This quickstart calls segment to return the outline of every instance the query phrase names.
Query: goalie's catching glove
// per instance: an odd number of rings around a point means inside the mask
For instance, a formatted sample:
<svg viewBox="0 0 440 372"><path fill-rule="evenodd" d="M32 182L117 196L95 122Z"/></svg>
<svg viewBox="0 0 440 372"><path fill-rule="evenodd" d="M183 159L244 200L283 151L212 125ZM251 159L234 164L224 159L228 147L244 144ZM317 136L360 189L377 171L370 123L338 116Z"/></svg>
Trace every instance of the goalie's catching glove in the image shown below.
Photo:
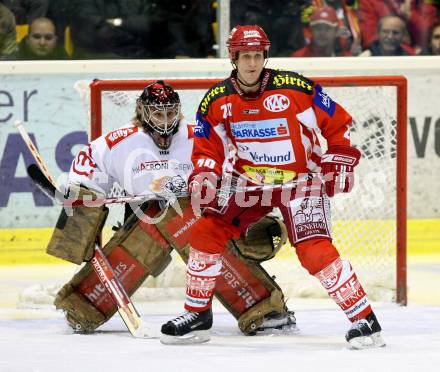
<svg viewBox="0 0 440 372"><path fill-rule="evenodd" d="M354 176L353 169L359 162L361 155L360 151L353 147L340 145L330 146L326 154L322 155L321 164L321 172L323 176L327 195L331 197L339 193L345 193L350 192L354 184Z"/></svg>
<svg viewBox="0 0 440 372"><path fill-rule="evenodd" d="M194 203L203 208L207 206L215 200L217 189L220 183L220 176L218 175L209 168L202 167L192 172L188 180L188 190L191 200L191 202L194 206Z"/></svg>

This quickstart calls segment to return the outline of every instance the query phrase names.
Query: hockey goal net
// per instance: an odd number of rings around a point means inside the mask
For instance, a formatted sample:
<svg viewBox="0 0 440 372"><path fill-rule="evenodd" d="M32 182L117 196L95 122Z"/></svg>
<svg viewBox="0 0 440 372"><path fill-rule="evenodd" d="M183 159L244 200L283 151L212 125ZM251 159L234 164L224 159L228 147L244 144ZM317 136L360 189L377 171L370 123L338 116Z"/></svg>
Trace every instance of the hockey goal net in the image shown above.
<svg viewBox="0 0 440 372"><path fill-rule="evenodd" d="M352 143L362 151L362 160L356 170L356 183L352 192L332 198L332 218L334 243L343 257L349 259L372 300L381 301L394 301L405 305L407 300L406 275L406 79L398 76L382 76L378 77L321 77L313 79L322 85L333 99L341 104L352 114L354 121L351 130ZM96 80L92 82L77 82L76 89L81 94L90 115L90 135L92 139L128 123L134 115L135 101L142 91L152 80ZM288 297L326 296L319 283L302 269L292 247L286 245L275 258L262 264L269 273L276 276L278 282ZM208 88L219 80L213 79L166 79L178 91L182 101L183 112L188 121L193 121L198 104ZM161 297L161 293L169 296L173 287L182 287L185 281L183 262L175 256L172 263L159 278L147 280L146 286L155 291L154 298ZM119 196L122 189L115 184L112 196ZM122 210L111 213L122 215Z"/></svg>

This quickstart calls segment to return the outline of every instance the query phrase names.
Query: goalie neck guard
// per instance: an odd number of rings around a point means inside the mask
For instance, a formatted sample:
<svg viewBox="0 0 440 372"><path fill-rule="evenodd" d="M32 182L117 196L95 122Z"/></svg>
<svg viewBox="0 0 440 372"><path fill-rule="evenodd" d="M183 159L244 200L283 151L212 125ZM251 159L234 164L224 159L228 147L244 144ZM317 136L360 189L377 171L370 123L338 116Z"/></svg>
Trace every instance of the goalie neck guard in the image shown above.
<svg viewBox="0 0 440 372"><path fill-rule="evenodd" d="M179 96L170 85L161 80L159 80L147 86L146 86L137 101L136 114L138 120L142 123L142 127L149 133L158 147L162 149L166 149L170 147L172 135L177 133L179 121L181 117L181 105Z"/></svg>

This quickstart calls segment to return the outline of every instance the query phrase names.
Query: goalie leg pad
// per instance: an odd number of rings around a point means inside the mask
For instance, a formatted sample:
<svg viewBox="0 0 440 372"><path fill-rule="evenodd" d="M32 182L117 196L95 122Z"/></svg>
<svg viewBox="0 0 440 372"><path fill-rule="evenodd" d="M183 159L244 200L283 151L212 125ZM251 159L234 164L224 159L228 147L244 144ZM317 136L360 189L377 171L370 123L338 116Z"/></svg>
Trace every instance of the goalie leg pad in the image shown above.
<svg viewBox="0 0 440 372"><path fill-rule="evenodd" d="M74 331L78 333L91 333L100 325L106 321L105 315L98 310L91 302L84 300L83 296L75 291L74 288L70 288L70 286L64 286L62 290L57 295L55 302L56 308L64 310L67 322Z"/></svg>
<svg viewBox="0 0 440 372"><path fill-rule="evenodd" d="M172 248L164 238L160 239L154 225L150 225L139 220L134 214L102 249L119 279L130 296L136 291L149 275L158 275L167 265L171 260L170 255ZM55 300L56 307L65 311L67 320L72 328L84 332L92 332L113 316L117 309L93 270L92 265L88 262L58 293Z"/></svg>
<svg viewBox="0 0 440 372"><path fill-rule="evenodd" d="M108 214L108 208L103 206L99 207L90 207L82 206L73 209L72 217L67 215L64 207L59 217L50 241L45 252L56 257L76 264L80 264L84 261L88 261L92 258L94 249L94 244L97 234L102 228ZM78 190L78 199L87 196L96 197L96 194L85 188L81 187Z"/></svg>

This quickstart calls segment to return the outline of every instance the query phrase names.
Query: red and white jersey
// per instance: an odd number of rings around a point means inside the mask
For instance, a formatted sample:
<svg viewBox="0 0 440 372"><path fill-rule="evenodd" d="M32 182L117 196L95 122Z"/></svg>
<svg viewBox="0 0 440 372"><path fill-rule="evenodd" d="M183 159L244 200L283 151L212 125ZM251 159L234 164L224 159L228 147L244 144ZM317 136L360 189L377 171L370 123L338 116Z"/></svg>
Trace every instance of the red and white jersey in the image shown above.
<svg viewBox="0 0 440 372"><path fill-rule="evenodd" d="M99 137L78 153L73 162L70 171L67 186L71 184L80 184L107 195L110 191L115 181L125 190L128 195L146 195L158 193L176 193L187 192L187 179L193 168L191 161L191 153L193 145L193 126L182 120L179 125L179 130L173 137L169 149L163 150L158 148L149 134L145 133L143 129L131 124L117 129Z"/></svg>
<svg viewBox="0 0 440 372"><path fill-rule="evenodd" d="M243 95L236 80L235 72L227 79L213 86L206 94L200 104L196 118L197 122L194 132L195 139L192 160L195 168L208 168L222 175L222 166L231 143L236 146L238 158L234 167L237 172L245 175L256 183L284 183L296 178L298 174L319 171L321 149L317 134L320 133L327 141L328 145L350 145L349 128L353 118L339 105L335 102L314 82L294 72L264 69L260 91L252 97Z"/></svg>

